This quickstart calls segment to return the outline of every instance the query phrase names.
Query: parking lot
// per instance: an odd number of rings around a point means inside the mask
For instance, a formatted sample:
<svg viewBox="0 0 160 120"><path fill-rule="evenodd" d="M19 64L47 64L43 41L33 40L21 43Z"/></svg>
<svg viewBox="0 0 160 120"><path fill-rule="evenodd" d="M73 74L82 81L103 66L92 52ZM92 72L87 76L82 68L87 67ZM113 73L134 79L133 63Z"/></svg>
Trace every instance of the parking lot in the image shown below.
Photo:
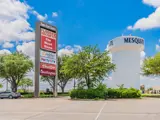
<svg viewBox="0 0 160 120"><path fill-rule="evenodd" d="M141 99L119 100L94 101L74 101L70 100L67 98L52 98L44 99L40 98L42 99L4 99L0 100L0 120L160 120L160 99Z"/></svg>

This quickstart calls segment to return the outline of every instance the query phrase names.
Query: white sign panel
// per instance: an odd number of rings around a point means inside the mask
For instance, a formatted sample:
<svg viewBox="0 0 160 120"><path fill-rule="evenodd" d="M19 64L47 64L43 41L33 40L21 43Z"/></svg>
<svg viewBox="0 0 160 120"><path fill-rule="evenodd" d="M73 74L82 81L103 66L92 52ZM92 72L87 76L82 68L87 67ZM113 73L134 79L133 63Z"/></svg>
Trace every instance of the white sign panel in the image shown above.
<svg viewBox="0 0 160 120"><path fill-rule="evenodd" d="M40 57L40 62L45 63L52 64L56 64L56 60L54 59L52 59L44 57Z"/></svg>
<svg viewBox="0 0 160 120"><path fill-rule="evenodd" d="M41 57L51 59L56 60L56 53L48 52L49 51L40 50L40 55Z"/></svg>

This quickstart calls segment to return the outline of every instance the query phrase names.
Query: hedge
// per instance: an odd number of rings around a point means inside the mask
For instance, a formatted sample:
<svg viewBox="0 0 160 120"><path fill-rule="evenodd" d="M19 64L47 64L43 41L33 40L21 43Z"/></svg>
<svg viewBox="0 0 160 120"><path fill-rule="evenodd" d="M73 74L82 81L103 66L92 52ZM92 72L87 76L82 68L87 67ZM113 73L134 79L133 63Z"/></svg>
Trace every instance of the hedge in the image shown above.
<svg viewBox="0 0 160 120"><path fill-rule="evenodd" d="M97 89L75 89L70 92L70 95L71 99L94 99L98 98L99 99L114 98L140 98L141 96L141 92L139 90L132 88L127 89L125 88L121 89L119 88L115 89L113 88L99 89L95 88Z"/></svg>
<svg viewBox="0 0 160 120"><path fill-rule="evenodd" d="M142 97L149 97L156 98L160 98L160 94L142 94Z"/></svg>
<svg viewBox="0 0 160 120"><path fill-rule="evenodd" d="M130 88L126 89L128 88L119 89L109 88L108 91L108 98L140 98L141 96L141 91L133 88Z"/></svg>
<svg viewBox="0 0 160 120"><path fill-rule="evenodd" d="M27 93L22 92L22 94L21 92L22 98L34 98L34 93L32 92L27 92L29 93L25 92ZM43 93L41 92L39 97L42 98L49 98L54 97L53 94L54 93ZM69 96L69 93L67 92L63 93L58 93L58 96Z"/></svg>

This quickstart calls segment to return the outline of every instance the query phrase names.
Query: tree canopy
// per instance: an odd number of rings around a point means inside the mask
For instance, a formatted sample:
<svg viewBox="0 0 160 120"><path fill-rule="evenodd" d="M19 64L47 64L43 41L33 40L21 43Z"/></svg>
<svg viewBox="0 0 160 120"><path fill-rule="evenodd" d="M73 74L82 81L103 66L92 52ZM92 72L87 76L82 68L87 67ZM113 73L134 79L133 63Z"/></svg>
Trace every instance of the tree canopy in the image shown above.
<svg viewBox="0 0 160 120"><path fill-rule="evenodd" d="M16 92L17 91L17 87L20 81L21 80L22 80L29 71L33 68L33 64L31 60L30 61L29 57L21 53L17 52L9 55L7 55L0 57L0 78L3 78L8 81L11 85L11 89Z"/></svg>
<svg viewBox="0 0 160 120"><path fill-rule="evenodd" d="M49 84L52 89L53 94L54 94L55 86L55 76L42 76L41 79L42 82L47 82Z"/></svg>
<svg viewBox="0 0 160 120"><path fill-rule="evenodd" d="M18 85L20 88L21 86L25 93L27 91L25 90L29 87L33 86L33 81L29 78L24 78L21 80L20 81Z"/></svg>
<svg viewBox="0 0 160 120"><path fill-rule="evenodd" d="M3 88L3 86L4 85L0 84L0 88Z"/></svg>
<svg viewBox="0 0 160 120"><path fill-rule="evenodd" d="M71 57L67 56L63 55L65 56L59 56L58 59L58 86L61 88L62 92L63 93L64 93L64 89L66 85L68 82L72 77L70 74L65 74L63 70L63 66L66 61ZM54 92L55 87L54 89L55 85L55 76L42 76L41 79L41 81L46 82L48 82Z"/></svg>
<svg viewBox="0 0 160 120"><path fill-rule="evenodd" d="M84 86L87 86L87 88L91 88L95 86L102 81L105 76L107 76L107 72L108 73L115 69L115 65L111 63L111 58L108 56L109 52L107 51L102 52L96 47L98 46L86 46L88 47L83 47L81 51L79 53L75 54L64 63L63 70L65 74L69 74L73 77L79 79L80 84L81 83L83 83Z"/></svg>
<svg viewBox="0 0 160 120"><path fill-rule="evenodd" d="M160 75L160 53L158 53L153 57L149 57L145 59L143 63L142 68L143 75L149 76L152 75Z"/></svg>
<svg viewBox="0 0 160 120"><path fill-rule="evenodd" d="M73 76L69 73L65 73L64 71L64 67L63 67L65 63L66 62L68 62L66 61L70 59L70 56L63 55L65 56L58 57L58 72L59 70L58 75L58 84L62 91L62 93L64 93L64 89L69 80L71 80L71 78L75 77Z"/></svg>

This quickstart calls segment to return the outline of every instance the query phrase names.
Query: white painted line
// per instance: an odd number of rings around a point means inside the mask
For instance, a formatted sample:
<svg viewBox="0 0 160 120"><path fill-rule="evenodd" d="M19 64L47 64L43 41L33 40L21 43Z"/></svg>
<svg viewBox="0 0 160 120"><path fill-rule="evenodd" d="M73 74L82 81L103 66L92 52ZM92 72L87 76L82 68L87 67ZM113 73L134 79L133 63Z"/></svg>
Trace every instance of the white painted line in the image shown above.
<svg viewBox="0 0 160 120"><path fill-rule="evenodd" d="M106 105L106 102L105 102L97 115L95 119L95 120L99 120L98 119L102 111Z"/></svg>

